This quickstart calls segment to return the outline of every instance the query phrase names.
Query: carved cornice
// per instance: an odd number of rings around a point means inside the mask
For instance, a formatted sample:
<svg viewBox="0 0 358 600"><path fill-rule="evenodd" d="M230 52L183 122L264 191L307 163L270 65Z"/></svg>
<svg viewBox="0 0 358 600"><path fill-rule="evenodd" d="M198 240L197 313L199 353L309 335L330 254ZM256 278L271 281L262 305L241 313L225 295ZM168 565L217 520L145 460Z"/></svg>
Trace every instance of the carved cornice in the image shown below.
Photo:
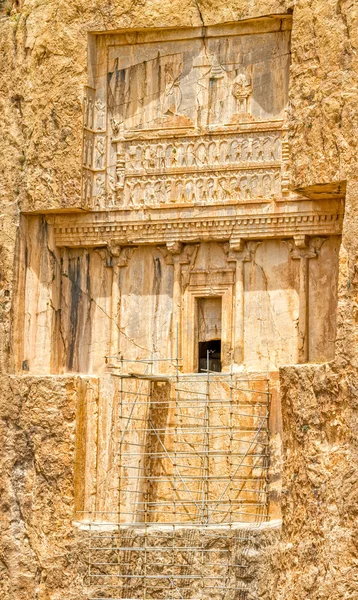
<svg viewBox="0 0 358 600"><path fill-rule="evenodd" d="M123 222L120 218L114 220L112 212L110 220L104 215L80 215L78 219L73 215L56 217L47 219L54 224L55 238L57 247L88 247L105 246L112 242L118 245L163 244L179 241L185 243L191 243L210 240L222 241L241 238L245 240L255 239L290 238L301 236L319 236L340 235L342 230L343 212L294 212L248 215L250 216L232 215L210 217L206 216L191 218L168 218L164 221L159 219Z"/></svg>

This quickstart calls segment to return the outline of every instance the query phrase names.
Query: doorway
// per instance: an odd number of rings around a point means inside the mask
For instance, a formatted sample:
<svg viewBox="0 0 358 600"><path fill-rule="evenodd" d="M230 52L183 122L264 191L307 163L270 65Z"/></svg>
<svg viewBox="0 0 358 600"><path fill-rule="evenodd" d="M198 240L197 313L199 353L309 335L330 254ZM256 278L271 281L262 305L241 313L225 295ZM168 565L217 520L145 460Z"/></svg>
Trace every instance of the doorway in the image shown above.
<svg viewBox="0 0 358 600"><path fill-rule="evenodd" d="M197 342L198 368L198 372L202 372L207 371L208 366L210 371L221 372L221 346L222 324L222 301L221 297L206 297L202 298L197 298L197 309L198 325L197 329L198 333Z"/></svg>

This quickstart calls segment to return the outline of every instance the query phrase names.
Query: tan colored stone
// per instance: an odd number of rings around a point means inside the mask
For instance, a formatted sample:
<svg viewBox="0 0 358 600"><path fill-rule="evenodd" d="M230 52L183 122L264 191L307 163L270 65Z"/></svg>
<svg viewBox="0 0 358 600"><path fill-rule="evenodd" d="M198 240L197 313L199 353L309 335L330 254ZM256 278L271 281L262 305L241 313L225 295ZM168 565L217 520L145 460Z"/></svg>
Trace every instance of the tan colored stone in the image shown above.
<svg viewBox="0 0 358 600"><path fill-rule="evenodd" d="M0 4L1 58L1 201L0 362L2 372L18 373L1 379L3 398L3 520L0 592L5 600L88 598L82 587L85 556L80 534L71 524L74 509L82 510L84 498L94 498L97 481L91 462L99 449L103 471L115 461L116 446L108 435L109 415L117 416L113 402L115 384L109 382L104 357L121 349L138 358L154 348L164 355L176 356L175 322L185 334L178 347L192 368L196 363L187 320L196 316L189 295L200 289L226 293L231 284L232 309L225 312L225 362L253 369L277 368L287 362L335 360L330 366L283 367L281 373L284 427L284 455L283 524L281 545L275 532L260 532L237 550L237 557L248 559L243 577L252 596L269 599L348 599L357 597L354 570L356 557L355 538L356 453L355 402L357 356L356 255L356 149L357 10L355 4L304 0L294 3L289 91L288 142L282 135L281 203L268 193L255 208L249 201L252 163L247 162L234 207L228 203L224 186L218 210L213 203L192 207L186 196L179 211L163 202L158 210L151 180L147 186L147 212L110 206L103 213L82 213L82 87L91 83L96 35L109 40L111 32L127 29L126 42L141 28L199 28L204 40L212 26L243 20L239 27L259 30L263 23L245 21L271 14L271 25L292 9L291 3L265 0L258 2L177 2L113 3L52 0L46 3L29 0ZM280 500L280 412L278 396L271 412L271 449L270 488L272 504ZM232 99L240 112L247 112L254 83L245 72L235 76ZM180 112L177 92L168 81L165 113ZM93 163L101 170L103 156L100 115ZM117 157L118 187L108 176L108 189L122 195L123 159ZM70 370L99 374L101 380L57 375ZM239 118L228 137L250 138ZM118 473L112 477L105 502L116 501ZM138 322L149 318L157 322L153 335ZM101 440L89 425L97 420L101 410ZM120 134L119 115L112 115L113 134ZM215 197L212 178L206 178L207 193ZM176 203L184 193L171 182ZM319 237L323 243L317 253L310 238ZM151 139L143 161L151 161ZM163 278L158 288L156 278L159 263ZM78 434L73 433L76 401ZM214 64L213 73L220 77L220 65ZM17 208L32 215L23 215L20 222ZM131 203L124 183L125 202ZM214 571L218 573L220 560L217 556ZM17 374L29 368L30 376ZM253 135L263 136L258 126ZM215 543L223 549L219 535ZM87 74L87 48L90 68Z"/></svg>

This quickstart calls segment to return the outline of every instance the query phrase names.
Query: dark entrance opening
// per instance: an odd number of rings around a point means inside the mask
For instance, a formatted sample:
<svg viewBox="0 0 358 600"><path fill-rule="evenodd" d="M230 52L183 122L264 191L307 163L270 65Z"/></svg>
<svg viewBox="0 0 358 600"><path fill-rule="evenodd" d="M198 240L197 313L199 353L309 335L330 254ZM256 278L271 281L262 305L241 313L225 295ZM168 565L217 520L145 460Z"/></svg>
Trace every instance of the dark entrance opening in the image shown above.
<svg viewBox="0 0 358 600"><path fill-rule="evenodd" d="M199 360L198 371L202 372L207 370L207 362L209 358L209 370L212 371L221 372L221 340L216 339L203 342L199 342L198 355L199 353Z"/></svg>

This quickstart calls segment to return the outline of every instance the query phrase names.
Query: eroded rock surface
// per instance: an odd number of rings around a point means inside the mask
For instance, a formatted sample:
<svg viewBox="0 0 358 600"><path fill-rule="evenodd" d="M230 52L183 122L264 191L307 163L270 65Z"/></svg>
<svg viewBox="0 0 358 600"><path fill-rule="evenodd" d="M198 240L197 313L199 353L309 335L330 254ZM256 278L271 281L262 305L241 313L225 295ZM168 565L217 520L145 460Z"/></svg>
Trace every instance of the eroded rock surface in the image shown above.
<svg viewBox="0 0 358 600"><path fill-rule="evenodd" d="M278 579L278 590L275 598L352 599L357 596L357 583L355 575L357 556L356 524L357 520L357 443L356 432L358 387L356 373L350 368L343 372L328 366L285 367L281 371L281 382L284 438L283 521L283 533L281 573Z"/></svg>
<svg viewBox="0 0 358 600"><path fill-rule="evenodd" d="M299 599L352 600L357 597L356 564L357 435L356 431L357 359L357 141L357 6L345 1L301 0L295 3L266 0L255 2L118 2L0 1L1 74L0 111L1 132L0 219L0 278L1 454L1 595L4 600L80 600L88 597L82 586L86 571L85 534L72 525L75 505L74 481L83 481L83 473L76 474L76 413L84 396L84 376L52 374L73 369L88 372L105 369L104 357L118 340L113 329L113 315L120 314L119 297L114 312L109 301L113 265L103 249L112 236L103 237L103 247L97 250L72 249L65 256L65 268L46 227L56 224L64 247L73 234L65 228L83 222L84 246L88 240L87 215L75 214L73 224L61 214L48 215L47 211L82 211L83 87L88 84L87 62L88 32L175 27L201 27L269 16L292 15L291 55L288 112L290 189L307 196L307 203L325 201L344 217L342 239L312 278L310 288L330 306L324 316L318 302L306 329L313 332L317 320L328 324L326 332L312 340L318 350L311 360L331 360L335 334L335 361L329 364L282 367L280 373L283 408L284 451L283 455L282 534L269 533L263 543L253 540L250 559L258 575L252 578L251 597L268 600ZM281 321L281 328L268 339L265 350L279 358L279 364L299 360L294 312L298 310L297 297L289 292L285 301L291 313L288 326L280 311L265 318L265 323ZM68 264L76 271L79 253L82 262L83 296L77 317L66 294L58 302L59 278L68 285ZM252 330L246 347L260 367L262 359L260 343L255 351L257 299L253 301L248 325ZM21 328L17 325L23 313L24 268L32 269L34 287L27 287L27 325ZM171 245L172 258L152 250L164 270L175 269L182 248ZM267 252L258 263L246 268L255 286L268 287L262 269ZM338 269L338 309L328 294L330 263ZM130 257L115 252L117 275ZM280 439L275 439L277 460L273 469L279 481ZM47 214L30 217L33 225L19 211ZM279 339L290 330L293 346ZM95 313L97 320L91 337L88 324ZM76 316L80 321L78 338L72 327ZM277 267L286 286L293 274L285 274ZM134 334L125 340L128 347L138 341ZM42 375L25 375L29 367ZM244 252L240 239L234 252ZM236 360L240 362L242 349L236 348ZM129 290L132 279L123 276ZM249 82L238 82L239 86L249 88ZM157 345L162 346L162 326ZM131 297L134 307L143 306ZM279 252L299 251L291 247Z"/></svg>

